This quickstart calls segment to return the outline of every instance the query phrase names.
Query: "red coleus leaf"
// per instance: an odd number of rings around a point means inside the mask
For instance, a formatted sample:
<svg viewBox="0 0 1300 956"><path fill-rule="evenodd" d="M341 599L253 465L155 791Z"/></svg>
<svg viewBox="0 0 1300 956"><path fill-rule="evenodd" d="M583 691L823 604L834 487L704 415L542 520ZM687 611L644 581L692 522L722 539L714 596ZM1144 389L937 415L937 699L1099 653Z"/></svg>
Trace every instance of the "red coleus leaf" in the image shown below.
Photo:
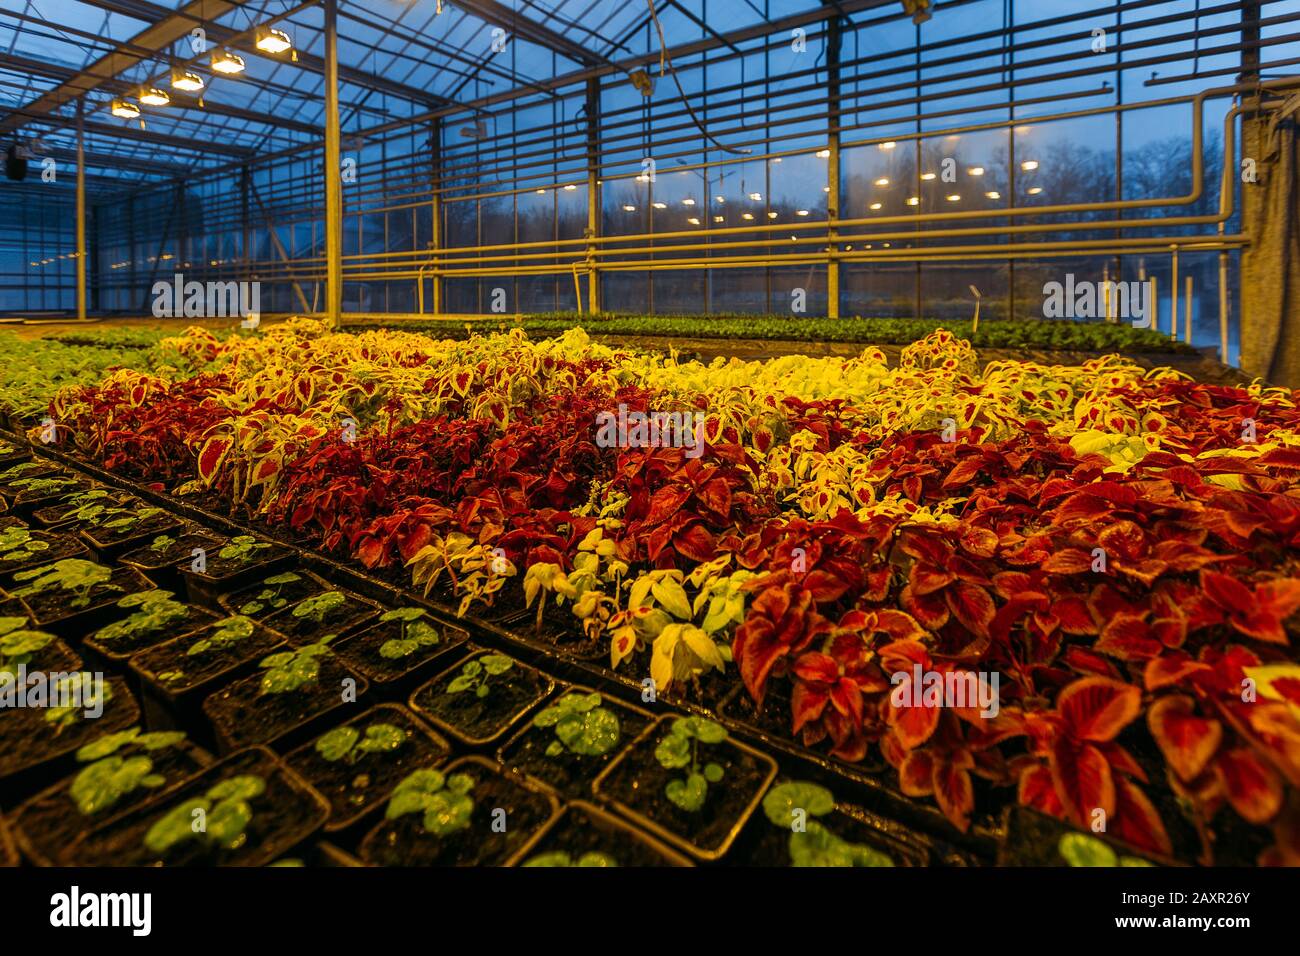
<svg viewBox="0 0 1300 956"><path fill-rule="evenodd" d="M1223 737L1223 728L1218 720L1198 716L1194 698L1179 695L1162 697L1153 704L1147 715L1148 725L1155 740L1174 772L1185 781L1191 781L1203 771L1218 749Z"/></svg>
<svg viewBox="0 0 1300 956"><path fill-rule="evenodd" d="M946 590L945 594L949 609L968 630L981 637L987 637L989 633L989 625L995 616L995 608L992 599L982 587L962 581L957 581L954 585Z"/></svg>
<svg viewBox="0 0 1300 956"><path fill-rule="evenodd" d="M910 751L904 759L899 770L900 788L905 795L915 797L929 796L934 790L934 759L927 750Z"/></svg>
<svg viewBox="0 0 1300 956"><path fill-rule="evenodd" d="M1144 671L1144 685L1149 692L1182 682L1184 678L1197 673L1207 674L1212 673L1213 668L1206 664L1197 661L1184 652L1167 653L1148 661Z"/></svg>
<svg viewBox="0 0 1300 956"><path fill-rule="evenodd" d="M1248 748L1233 748L1220 754L1215 764L1216 771L1223 784L1225 793L1234 810L1244 819L1255 824L1266 823L1276 815L1282 805L1283 793L1282 781L1278 774Z"/></svg>
<svg viewBox="0 0 1300 956"><path fill-rule="evenodd" d="M831 629L831 623L812 609L812 596L806 591L792 585L765 588L755 600L734 638L732 652L743 680L757 706L761 709L767 680L774 666L786 657L803 649L814 637Z"/></svg>
<svg viewBox="0 0 1300 956"><path fill-rule="evenodd" d="M672 537L673 545L680 554L695 562L702 563L712 560L716 553L716 545L714 537L701 522L693 522Z"/></svg>
<svg viewBox="0 0 1300 956"><path fill-rule="evenodd" d="M1057 574L1077 574L1086 572L1091 570L1093 559L1092 553L1076 548L1065 548L1048 557L1041 566L1044 571Z"/></svg>
<svg viewBox="0 0 1300 956"><path fill-rule="evenodd" d="M1141 692L1137 687L1112 679L1098 676L1083 678L1075 681L1062 691L1057 700L1057 708L1071 735L1079 740L1110 741L1139 714L1141 703Z"/></svg>
<svg viewBox="0 0 1300 956"><path fill-rule="evenodd" d="M1283 622L1300 607L1300 580L1288 578L1263 582L1252 589L1242 582L1226 574L1205 569L1201 573L1200 580L1202 588L1211 601L1223 611L1234 628L1246 636L1269 643L1288 644L1288 639Z"/></svg>
<svg viewBox="0 0 1300 956"><path fill-rule="evenodd" d="M949 605L942 594L916 595L909 584L900 594L900 602L903 608L925 628L931 631L938 631L947 623L950 617Z"/></svg>
<svg viewBox="0 0 1300 956"><path fill-rule="evenodd" d="M1069 819L1077 825L1086 826L1092 822L1095 810L1101 810L1107 820L1113 815L1116 801L1114 777L1109 762L1096 746L1064 738L1057 741L1049 755L1049 767L1055 792ZM1084 680L1106 680L1103 678L1087 678Z"/></svg>
<svg viewBox="0 0 1300 956"><path fill-rule="evenodd" d="M1105 628L1095 646L1096 650L1121 660L1139 662L1147 660L1159 654L1164 648L1162 642L1155 637L1151 628L1140 618L1128 615L1123 615L1114 618Z"/></svg>
<svg viewBox="0 0 1300 956"><path fill-rule="evenodd" d="M935 758L932 774L934 797L940 808L951 823L964 833L969 827L971 814L974 808L974 791L969 769L974 763L969 754L961 752L958 759Z"/></svg>
<svg viewBox="0 0 1300 956"><path fill-rule="evenodd" d="M1135 783L1123 777L1117 777L1115 781L1116 787L1116 812L1107 820L1107 829L1110 834L1140 849L1167 856L1172 854L1172 844L1162 821L1154 806L1143 790Z"/></svg>
<svg viewBox="0 0 1300 956"><path fill-rule="evenodd" d="M215 476L217 470L233 443L230 438L222 436L213 436L206 441L200 451L197 464L199 477L206 482L210 482Z"/></svg>
<svg viewBox="0 0 1300 956"><path fill-rule="evenodd" d="M1052 773L1049 768L1040 764L1025 766L1019 777L1017 791L1018 804L1036 809L1053 817L1061 817L1064 813L1064 808L1053 783Z"/></svg>
<svg viewBox="0 0 1300 956"><path fill-rule="evenodd" d="M649 511L645 519L648 524L661 524L675 515L691 495L691 490L687 487L674 484L670 484L659 488L651 497Z"/></svg>
<svg viewBox="0 0 1300 956"><path fill-rule="evenodd" d="M1121 520L1105 528L1098 537L1098 543L1105 551L1109 557L1117 557L1127 562L1135 562L1141 560L1146 554L1148 549L1146 536L1141 527L1129 520Z"/></svg>

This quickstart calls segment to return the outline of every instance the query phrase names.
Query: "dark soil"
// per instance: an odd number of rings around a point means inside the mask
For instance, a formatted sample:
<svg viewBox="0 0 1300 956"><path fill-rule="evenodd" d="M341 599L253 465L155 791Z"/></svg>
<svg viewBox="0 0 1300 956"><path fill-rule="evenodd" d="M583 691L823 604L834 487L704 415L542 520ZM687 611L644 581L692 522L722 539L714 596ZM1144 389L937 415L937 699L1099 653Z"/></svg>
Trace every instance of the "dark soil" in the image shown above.
<svg viewBox="0 0 1300 956"><path fill-rule="evenodd" d="M227 749L271 743L302 725L336 708L356 706L343 702L341 681L346 678L357 679L357 698L361 697L366 687L364 679L358 679L345 667L329 655L321 660L318 680L296 690L278 694L261 695L260 691L261 673L256 673L210 695L201 706Z"/></svg>
<svg viewBox="0 0 1300 956"><path fill-rule="evenodd" d="M476 781L470 794L475 805L469 824L457 832L441 837L425 832L420 813L406 814L394 820L384 820L368 833L360 846L360 856L368 864L386 866L500 866L520 850L551 817L552 805L546 797L476 762L460 762L445 769L446 774L467 773ZM497 832L493 827L496 809L506 810L505 832Z"/></svg>
<svg viewBox="0 0 1300 956"><path fill-rule="evenodd" d="M375 620L380 613L374 604L346 592L340 592L345 594L346 602L330 610L319 621L305 617L297 617L293 614L297 604L286 607L265 619L265 625L285 636L291 644L300 645L315 642L328 633L341 637Z"/></svg>
<svg viewBox="0 0 1300 956"><path fill-rule="evenodd" d="M111 641L98 639L97 632L86 637L84 644L106 659L116 662L123 661L140 651L155 647L179 636L188 634L207 625L216 619L216 615L205 609L191 605L185 618L154 630L139 630Z"/></svg>
<svg viewBox="0 0 1300 956"><path fill-rule="evenodd" d="M28 559L0 562L0 581L12 582L12 573L33 567L42 566L66 558L84 556L87 552L86 546L79 540L73 536L35 530L31 533L33 538L47 542L49 549L35 553Z"/></svg>
<svg viewBox="0 0 1300 956"><path fill-rule="evenodd" d="M172 544L161 550L155 550L147 544L123 555L118 559L123 563L133 566L143 571L155 571L184 565L188 567L193 559L192 551L196 548L203 548L210 553L221 544L218 538L198 532L188 532L177 537Z"/></svg>
<svg viewBox="0 0 1300 956"><path fill-rule="evenodd" d="M86 718L81 710L71 724L63 727L45 719L49 708L17 707L0 711L0 779L15 772L73 752L89 741L107 733L122 730L139 722L141 711L121 678L105 678L105 685L111 689L112 697L103 703L103 713L97 718Z"/></svg>
<svg viewBox="0 0 1300 956"><path fill-rule="evenodd" d="M210 647L202 653L190 655L188 650L208 632L210 625L133 655L130 664L132 669L163 691L166 696L176 697L218 682L221 677L264 658L283 646L281 635L258 626L248 638L231 644ZM178 673L182 676L164 679L160 675Z"/></svg>
<svg viewBox="0 0 1300 956"><path fill-rule="evenodd" d="M45 627L73 618L94 619L94 627L87 626L87 630L94 629L126 615L129 610L116 607L116 602L126 595L141 589L141 581L137 573L130 569L117 568L107 583L93 586L89 591L84 602L80 601L74 606L69 592L53 589L30 595L25 595L21 598L38 628Z"/></svg>
<svg viewBox="0 0 1300 956"><path fill-rule="evenodd" d="M815 818L816 822L838 837L852 844L868 846L887 855L895 866L926 866L928 861L923 851L897 843L871 826L837 810L829 814ZM742 865L753 866L787 867L792 866L789 846L792 829L773 824L759 808L746 830L746 844Z"/></svg>
<svg viewBox="0 0 1300 956"><path fill-rule="evenodd" d="M153 762L153 772L163 776L166 782L159 787L140 790L126 795L105 812L86 817L82 816L69 794L75 774L28 800L12 814L14 830L21 830L26 845L51 863L56 863L84 833L141 802L159 795L202 769L204 765L191 752L181 747L172 747L145 753Z"/></svg>
<svg viewBox="0 0 1300 956"><path fill-rule="evenodd" d="M234 754L197 775L177 789L96 828L70 851L71 860L80 865L138 866L153 865L183 866L188 865L263 866L306 839L324 822L327 812L299 780L262 749ZM183 842L160 859L142 843L150 827L176 805L201 797L220 780L250 773L265 778L266 792L250 801L253 814L246 830L246 841L234 850L224 850L195 839Z"/></svg>
<svg viewBox="0 0 1300 956"><path fill-rule="evenodd" d="M98 526L85 527L81 533L96 550L105 550L113 548L127 541L150 540L160 534L178 529L180 525L175 517L164 512L144 519L129 527L121 528L110 528ZM142 508L144 503L138 503Z"/></svg>
<svg viewBox="0 0 1300 956"><path fill-rule="evenodd" d="M286 546L272 542L269 548L256 550L249 561L221 558L219 554L220 548L207 552L204 573L188 572L204 585L223 591L230 580L241 578L257 569L266 569L264 576L274 574L273 568L293 556L293 551Z"/></svg>
<svg viewBox="0 0 1300 956"><path fill-rule="evenodd" d="M567 852L575 862L585 854L595 852L609 858L619 867L656 867L680 865L680 859L663 854L638 831L610 816L590 812L578 804L570 804L559 820L528 853L522 861L523 865L543 854L561 851Z"/></svg>
<svg viewBox="0 0 1300 956"><path fill-rule="evenodd" d="M377 723L391 724L406 729L407 740L396 750L385 753L360 753L354 749L357 759L353 762L346 757L334 762L328 761L315 750L314 740L293 751L285 757L285 762L330 802L331 817L326 829L332 831L344 829L388 798L395 786L415 769L436 766L451 753L449 744L418 721L406 708L399 705L385 704L375 707L341 726L354 726L364 735L366 728Z"/></svg>
<svg viewBox="0 0 1300 956"><path fill-rule="evenodd" d="M229 593L220 595L217 603L230 614L242 614L257 621L264 621L280 610L307 597L329 589L328 585L316 578L298 571L299 580L281 585L269 586L260 580ZM268 588L276 592L276 597L256 611L247 610L247 605L258 598L259 594ZM276 601L284 601L279 607L273 606Z"/></svg>
<svg viewBox="0 0 1300 956"><path fill-rule="evenodd" d="M632 741L650 724L653 718L604 696L601 707L614 711L619 721L619 741L607 753L599 755L583 755L574 753L566 748L554 756L548 756L546 752L552 743L558 741L553 727L537 727L530 723L500 750L499 758L504 765L513 767L550 786L567 798L590 798L594 779ZM569 692L586 695L586 689Z"/></svg>
<svg viewBox="0 0 1300 956"><path fill-rule="evenodd" d="M764 787L769 766L729 741L714 745L699 744L699 763L715 762L723 766L724 776L719 782L709 784L704 804L697 812L687 812L668 800L664 790L670 780L687 776L688 768L670 771L660 766L655 756L655 747L667 733L666 723L628 751L597 788L598 795L621 803L629 809L651 820L668 832L706 853L715 853L721 850L732 830L746 820L749 805Z"/></svg>
<svg viewBox="0 0 1300 956"><path fill-rule="evenodd" d="M446 688L460 673L466 661L455 665L416 691L411 700L414 709L444 724L452 734L471 744L490 742L504 733L516 719L549 693L552 685L550 680L532 668L516 663L508 672L488 678L489 694L479 698L473 689L453 694L446 693Z"/></svg>
<svg viewBox="0 0 1300 956"><path fill-rule="evenodd" d="M437 644L419 646L409 655L399 658L385 658L379 651L387 641L400 638L402 631L402 621L379 622L333 646L340 657L374 684L380 685L397 681L438 657L466 643L468 635L463 629L447 626L431 619L425 619L425 623L437 630L441 638Z"/></svg>

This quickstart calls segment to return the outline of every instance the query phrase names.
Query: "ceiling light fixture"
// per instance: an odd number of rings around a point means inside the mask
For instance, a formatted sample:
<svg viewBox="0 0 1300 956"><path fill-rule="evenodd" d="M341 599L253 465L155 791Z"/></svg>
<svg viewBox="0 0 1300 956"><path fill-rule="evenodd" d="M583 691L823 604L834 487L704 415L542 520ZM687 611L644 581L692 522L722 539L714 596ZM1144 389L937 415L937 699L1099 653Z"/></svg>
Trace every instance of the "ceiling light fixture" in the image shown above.
<svg viewBox="0 0 1300 956"><path fill-rule="evenodd" d="M171 74L171 86L175 89L187 92L196 92L204 89L204 81L198 74L181 69L174 69Z"/></svg>
<svg viewBox="0 0 1300 956"><path fill-rule="evenodd" d="M140 117L140 111L138 106L118 97L112 100L110 108L112 115L126 119L134 119Z"/></svg>
<svg viewBox="0 0 1300 956"><path fill-rule="evenodd" d="M259 27L256 31L255 47L266 53L275 54L282 53L293 48L293 42L286 32L277 28Z"/></svg>
<svg viewBox="0 0 1300 956"><path fill-rule="evenodd" d="M164 91L160 89L152 87L141 87L137 97L141 103L145 105L159 107L168 105L170 102L170 96Z"/></svg>
<svg viewBox="0 0 1300 956"><path fill-rule="evenodd" d="M1035 160L1026 160L1021 163L1022 170L1029 171L1035 170L1039 168L1039 162Z"/></svg>
<svg viewBox="0 0 1300 956"><path fill-rule="evenodd" d="M211 60L211 66L214 71L228 75L233 75L244 71L245 65L243 58L236 54L227 50L218 50L213 53Z"/></svg>

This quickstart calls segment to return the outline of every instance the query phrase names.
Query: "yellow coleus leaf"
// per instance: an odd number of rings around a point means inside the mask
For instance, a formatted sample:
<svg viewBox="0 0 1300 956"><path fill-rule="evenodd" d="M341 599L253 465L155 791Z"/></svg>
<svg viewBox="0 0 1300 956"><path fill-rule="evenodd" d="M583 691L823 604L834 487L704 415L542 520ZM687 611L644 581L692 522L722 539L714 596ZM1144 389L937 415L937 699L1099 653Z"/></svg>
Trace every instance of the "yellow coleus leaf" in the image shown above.
<svg viewBox="0 0 1300 956"><path fill-rule="evenodd" d="M660 605L675 617L681 620L690 620L693 614L690 602L683 587L679 582L669 579L662 579L653 583L650 590Z"/></svg>

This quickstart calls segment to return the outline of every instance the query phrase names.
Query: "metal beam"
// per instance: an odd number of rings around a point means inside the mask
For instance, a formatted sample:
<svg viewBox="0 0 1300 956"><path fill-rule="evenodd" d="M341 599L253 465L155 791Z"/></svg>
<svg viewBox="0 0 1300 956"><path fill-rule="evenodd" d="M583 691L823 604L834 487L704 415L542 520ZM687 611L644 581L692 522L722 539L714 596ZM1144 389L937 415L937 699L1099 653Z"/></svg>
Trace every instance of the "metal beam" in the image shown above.
<svg viewBox="0 0 1300 956"><path fill-rule="evenodd" d="M42 111L44 102L64 89L72 89L93 80L95 88L103 88L114 93L132 93L139 85L118 80L113 76L98 73L98 63L84 71L71 67L0 52L0 68L22 73L43 76L60 82L60 86L48 92L23 108L24 114ZM317 137L321 135L321 127L299 121L277 117L214 101L209 97L204 97L204 106L198 106L198 100L178 94L172 96L170 105L162 109L194 110L296 131ZM10 113L0 124L0 130L11 128L14 113Z"/></svg>
<svg viewBox="0 0 1300 956"><path fill-rule="evenodd" d="M129 140L199 153L206 153L234 157L248 157L254 155L256 150L231 144L212 143L191 138L145 130L126 124L121 125L84 121L85 133L117 140ZM75 118L57 114L43 115L29 112L24 109L14 109L13 112L54 128L75 128Z"/></svg>
<svg viewBox="0 0 1300 956"><path fill-rule="evenodd" d="M489 23L502 28L528 41L560 54L586 66L612 66L611 62L584 45L533 20L495 0L451 0L455 5Z"/></svg>
<svg viewBox="0 0 1300 956"><path fill-rule="evenodd" d="M83 103L79 100L77 104L77 118L76 167L77 171L76 194L76 296L78 319L84 321L87 315L86 262L87 249L86 242L86 199L85 188L84 113Z"/></svg>
<svg viewBox="0 0 1300 956"><path fill-rule="evenodd" d="M339 76L347 83L390 94L427 107L447 106L450 101L421 89L351 67L339 66ZM199 11L202 16L190 17L186 10L178 13L203 26L211 40L251 54L269 58L280 64L287 61L275 56L269 56L256 48L255 44L246 35L248 31L237 31L213 22L216 17L200 4ZM150 21L156 21L174 14L172 10L146 0L81 0L98 8ZM326 70L323 58L298 50L297 59L289 62L299 67L323 76ZM287 18L299 11L295 9L282 12L269 18L259 18L259 23L270 24Z"/></svg>
<svg viewBox="0 0 1300 956"><path fill-rule="evenodd" d="M325 314L328 323L336 328L340 325L343 293L342 286L342 204L340 157L340 128L338 90L338 69L337 0L324 0L324 18L326 61L325 86L325 120L324 165L326 204L325 216L326 238L326 291Z"/></svg>

